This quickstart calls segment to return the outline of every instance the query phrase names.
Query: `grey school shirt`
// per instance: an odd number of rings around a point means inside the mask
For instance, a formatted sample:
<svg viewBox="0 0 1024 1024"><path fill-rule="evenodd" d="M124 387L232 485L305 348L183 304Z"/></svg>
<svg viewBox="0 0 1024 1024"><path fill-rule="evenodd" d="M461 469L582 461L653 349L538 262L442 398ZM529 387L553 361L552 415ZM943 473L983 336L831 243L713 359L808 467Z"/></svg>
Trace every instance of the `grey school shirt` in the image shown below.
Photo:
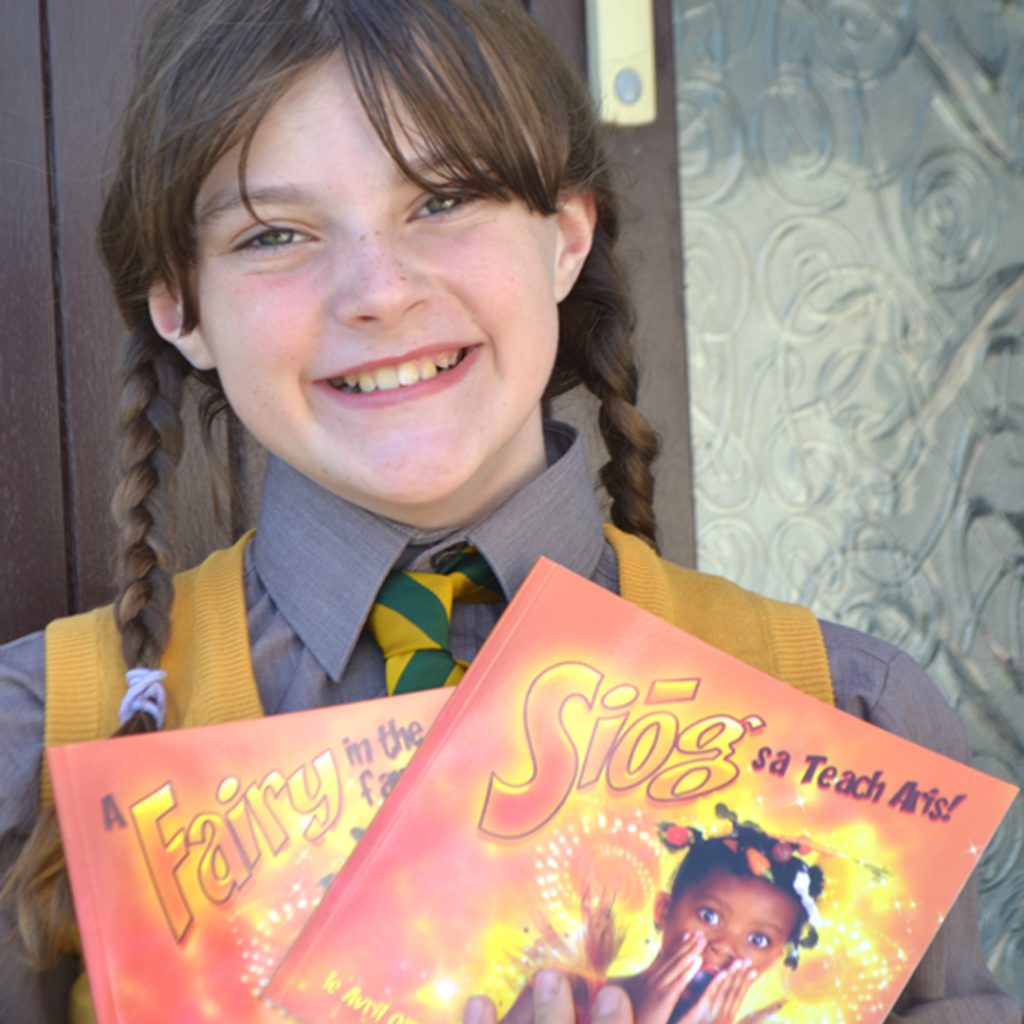
<svg viewBox="0 0 1024 1024"><path fill-rule="evenodd" d="M257 533L246 554L244 586L256 681L266 713L278 713L383 696L383 657L363 627L381 583L394 567L436 571L453 551L470 542L487 558L507 597L514 594L539 556L547 556L614 592L619 585L615 556L603 538L600 516L580 439L564 424L547 425L548 469L486 518L468 529L426 533L377 517L330 494L273 457L263 487ZM885 643L838 625L822 623L839 708L961 761L969 757L962 726L924 672L910 658ZM970 884L952 911L899 1002L892 1021L920 1024L1020 1024L1020 1008L999 990L985 968L978 941L975 888ZM45 660L43 634L34 634L0 648L0 871L12 861L36 814L44 718ZM41 979L3 944L13 931L9 910L0 919L0 1024L31 1024L64 1020L68 986L76 967L68 962ZM494 624L502 604L457 604L452 620L452 645L456 656L471 659Z"/></svg>

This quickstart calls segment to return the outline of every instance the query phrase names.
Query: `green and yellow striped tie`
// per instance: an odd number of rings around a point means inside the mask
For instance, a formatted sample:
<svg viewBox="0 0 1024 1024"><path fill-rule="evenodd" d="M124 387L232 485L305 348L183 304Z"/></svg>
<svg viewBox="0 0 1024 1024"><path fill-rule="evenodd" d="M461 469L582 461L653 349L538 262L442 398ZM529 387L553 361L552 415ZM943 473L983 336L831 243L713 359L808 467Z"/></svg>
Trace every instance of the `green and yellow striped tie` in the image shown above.
<svg viewBox="0 0 1024 1024"><path fill-rule="evenodd" d="M454 557L443 573L394 571L385 581L369 617L369 627L385 657L386 684L389 695L457 684L468 664L453 657L450 650L450 621L453 603L457 601L496 601L502 599L500 586L483 557L472 548L467 548Z"/></svg>

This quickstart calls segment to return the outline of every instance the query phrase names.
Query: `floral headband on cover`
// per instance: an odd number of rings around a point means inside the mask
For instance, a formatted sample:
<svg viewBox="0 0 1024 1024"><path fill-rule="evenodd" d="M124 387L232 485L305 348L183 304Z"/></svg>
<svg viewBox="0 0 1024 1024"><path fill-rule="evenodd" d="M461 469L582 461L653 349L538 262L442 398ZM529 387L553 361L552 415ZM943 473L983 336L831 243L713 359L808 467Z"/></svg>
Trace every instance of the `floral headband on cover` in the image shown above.
<svg viewBox="0 0 1024 1024"><path fill-rule="evenodd" d="M698 828L666 822L659 823L658 830L663 845L672 852L683 850L692 851L710 844L723 847L736 857L742 857L751 875L765 880L783 891L792 893L803 909L806 919L798 934L791 939L791 947L784 961L789 968L798 966L800 948L810 949L817 945L822 918L815 899L822 889L823 875L820 867L812 866L804 858L818 850L806 837L791 839L769 835L756 823L748 820L741 823L735 814L722 802L715 807L716 816L732 823L732 832L726 835L705 836Z"/></svg>

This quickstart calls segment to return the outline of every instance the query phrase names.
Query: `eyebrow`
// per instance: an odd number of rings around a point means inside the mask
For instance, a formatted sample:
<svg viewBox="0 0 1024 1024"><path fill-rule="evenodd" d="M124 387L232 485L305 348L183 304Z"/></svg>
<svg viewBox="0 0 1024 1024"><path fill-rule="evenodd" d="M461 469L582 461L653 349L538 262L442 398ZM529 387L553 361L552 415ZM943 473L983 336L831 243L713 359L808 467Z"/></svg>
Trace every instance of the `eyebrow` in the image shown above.
<svg viewBox="0 0 1024 1024"><path fill-rule="evenodd" d="M273 204L290 205L300 205L312 203L313 193L309 190L297 185L283 184L252 188L246 188L244 196L238 185L222 187L201 204L197 212L196 224L201 225L209 223L241 207Z"/></svg>
<svg viewBox="0 0 1024 1024"><path fill-rule="evenodd" d="M283 205L303 205L313 202L313 192L299 185L278 184L245 189L244 197L238 185L225 186L215 192L198 207L196 219L196 226L207 224L241 207L278 204ZM406 161L410 170L428 182L436 172L436 164L426 157L414 156ZM395 169L398 178L404 178L396 164Z"/></svg>

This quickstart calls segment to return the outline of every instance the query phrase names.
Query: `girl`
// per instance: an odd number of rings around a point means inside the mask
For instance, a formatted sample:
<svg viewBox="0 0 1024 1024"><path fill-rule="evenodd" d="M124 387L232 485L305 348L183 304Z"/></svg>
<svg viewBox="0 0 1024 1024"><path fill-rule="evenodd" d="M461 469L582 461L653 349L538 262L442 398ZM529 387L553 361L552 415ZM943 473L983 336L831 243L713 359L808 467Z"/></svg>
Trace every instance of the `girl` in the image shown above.
<svg viewBox="0 0 1024 1024"><path fill-rule="evenodd" d="M698 829L662 828L662 841L671 849L688 848L673 880L671 891L660 893L655 904L655 922L663 934L659 954L644 972L621 982L636 1013L638 1024L681 1024L706 1019L731 1024L752 982L783 958L788 967L796 969L800 949L817 945L818 901L825 885L822 868L804 862L793 843L771 836L749 823L741 824L723 807L719 815L733 820L732 833L706 839ZM779 1006L768 1006L743 1020L752 1023L769 1019Z"/></svg>
<svg viewBox="0 0 1024 1024"><path fill-rule="evenodd" d="M0 958L0 1019L29 1023L83 1017L87 1000L57 830L40 757L45 742L283 712L385 694L384 657L367 624L378 591L393 568L440 571L468 544L484 556L506 601L543 554L779 674L782 642L798 631L821 656L807 675L848 710L958 755L964 748L955 724L928 680L890 649L792 610L784 638L762 628L764 603L726 584L686 574L656 559L651 494L655 438L635 406L637 373L630 348L631 309L614 249L618 228L615 202L587 93L514 0L160 0L147 33L101 228L101 246L129 333L123 361L123 476L114 502L123 533L122 583L113 608L63 620L0 651L3 930L15 948ZM255 537L177 579L167 508L183 438L182 393L186 382L200 388L203 433L220 412L236 416L270 451ZM1010 1021L1014 1013L982 968L970 898L954 914L902 1009L930 1021ZM580 384L596 395L609 460L601 474L615 528L603 533L579 440L571 429L542 419L549 398ZM455 658L471 658L503 608L500 602L455 606L451 642ZM572 1020L563 978L545 975L536 987L538 1020ZM630 1019L620 990L609 990L614 1015ZM474 999L466 1012L485 1020L493 1009Z"/></svg>
<svg viewBox="0 0 1024 1024"><path fill-rule="evenodd" d="M748 821L741 824L728 808L719 804L717 814L733 823L730 833L706 838L698 829L664 825L659 828L663 844L672 852L685 851L668 892L659 892L654 904L654 921L663 938L656 958L640 973L617 981L638 1024L733 1024L752 983L780 960L795 970L801 949L817 945L819 916L817 902L824 889L823 871L800 857L798 844L769 835ZM515 1024L531 1019L530 993L525 990L502 1021ZM772 1020L782 1004L778 1002L744 1016L739 1024L758 1024ZM588 987L582 979L573 979L572 987L579 1017L587 1014Z"/></svg>

